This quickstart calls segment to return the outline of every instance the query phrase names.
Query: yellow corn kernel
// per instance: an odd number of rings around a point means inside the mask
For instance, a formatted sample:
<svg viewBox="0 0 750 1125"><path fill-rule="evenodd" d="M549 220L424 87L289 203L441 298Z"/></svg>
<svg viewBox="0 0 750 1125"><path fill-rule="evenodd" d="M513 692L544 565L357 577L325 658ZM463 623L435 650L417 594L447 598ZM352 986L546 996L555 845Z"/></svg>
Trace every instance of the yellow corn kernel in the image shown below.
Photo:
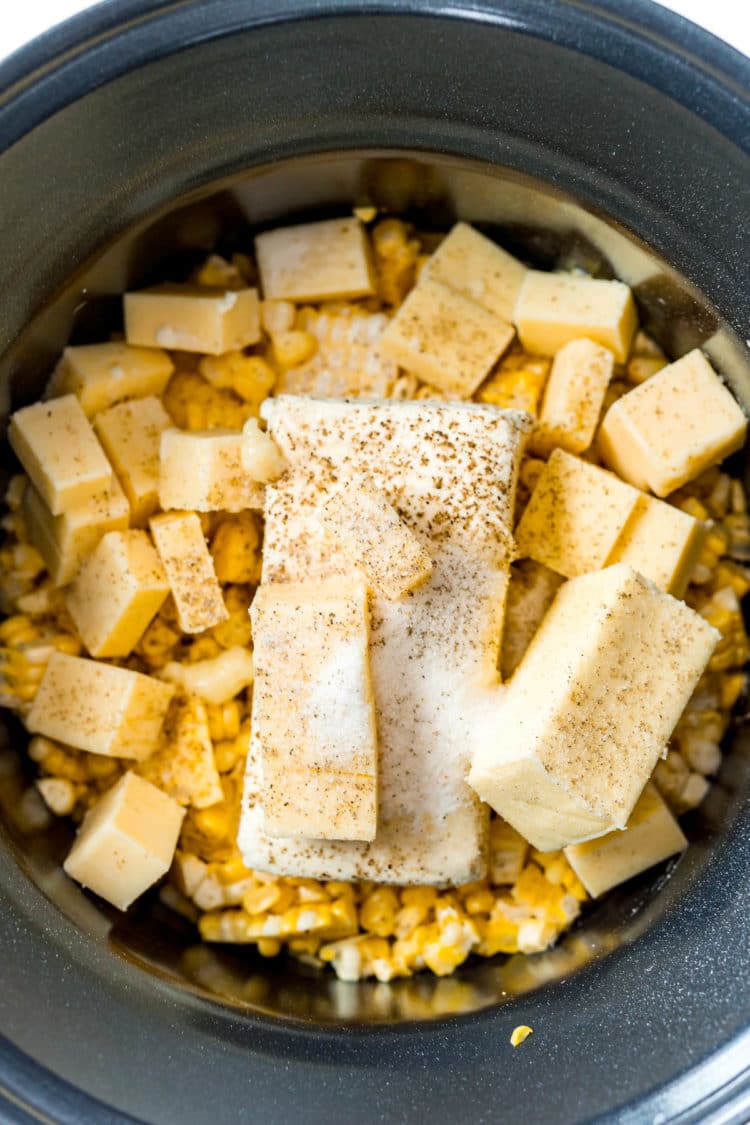
<svg viewBox="0 0 750 1125"><path fill-rule="evenodd" d="M41 635L41 631L28 617L20 615L7 617L0 625L0 644L14 647L37 640Z"/></svg>
<svg viewBox="0 0 750 1125"><path fill-rule="evenodd" d="M282 949L282 943L276 939L261 938L256 942L257 949L261 956L271 958L279 955Z"/></svg>
<svg viewBox="0 0 750 1125"><path fill-rule="evenodd" d="M232 769L237 763L241 757L242 751L235 740L223 741L214 744L214 758L217 769L219 773L225 773Z"/></svg>
<svg viewBox="0 0 750 1125"><path fill-rule="evenodd" d="M153 621L148 627L138 643L135 650L138 655L144 660L149 667L156 670L165 666L172 658L174 650L180 641L181 635L179 631L165 620L160 614Z"/></svg>
<svg viewBox="0 0 750 1125"><path fill-rule="evenodd" d="M233 740L239 737L240 727L240 706L238 700L230 700L222 704L206 704L210 738L215 742Z"/></svg>
<svg viewBox="0 0 750 1125"><path fill-rule="evenodd" d="M533 1029L527 1025L519 1025L513 1029L510 1038L510 1043L515 1048L524 1042L529 1036L533 1034Z"/></svg>
<svg viewBox="0 0 750 1125"><path fill-rule="evenodd" d="M258 518L251 512L246 511L221 517L210 544L210 550L213 560L217 578L222 583L245 584L256 585L260 582L261 562L261 536Z"/></svg>
<svg viewBox="0 0 750 1125"><path fill-rule="evenodd" d="M427 886L404 887L400 893L401 902L406 906L421 906L428 910L434 906L438 897L438 893L435 888Z"/></svg>
<svg viewBox="0 0 750 1125"><path fill-rule="evenodd" d="M487 886L483 886L466 895L464 899L464 906L468 914L472 915L490 912L495 900L495 895Z"/></svg>
<svg viewBox="0 0 750 1125"><path fill-rule="evenodd" d="M395 931L395 921L399 903L397 893L392 887L384 886L378 888L365 898L360 909L360 923L363 928L379 937L384 938L392 935Z"/></svg>
<svg viewBox="0 0 750 1125"><path fill-rule="evenodd" d="M77 800L77 790L74 784L66 778L50 777L44 777L37 780L36 785L47 807L57 816L67 816L72 812Z"/></svg>
<svg viewBox="0 0 750 1125"><path fill-rule="evenodd" d="M491 375L479 389L476 394L477 401L495 405L508 409L522 410L536 416L538 412L541 395L547 378L548 368L542 367L536 369L524 368L509 371L501 369Z"/></svg>
<svg viewBox="0 0 750 1125"><path fill-rule="evenodd" d="M272 338L272 353L274 361L282 368L289 368L298 366L304 363L314 355L317 349L317 340L312 334L301 330L291 330L274 334Z"/></svg>
<svg viewBox="0 0 750 1125"><path fill-rule="evenodd" d="M703 521L710 519L708 510L702 502L695 496L689 496L681 500L677 506L683 511L697 519Z"/></svg>
<svg viewBox="0 0 750 1125"><path fill-rule="evenodd" d="M251 914L265 913L273 910L281 896L281 890L278 884L262 884L253 886L242 895L242 905L244 910Z"/></svg>
<svg viewBox="0 0 750 1125"><path fill-rule="evenodd" d="M412 235L411 228L401 220L390 218L381 221L372 229L372 242L378 295L386 305L399 305L415 283L420 252L420 244Z"/></svg>
<svg viewBox="0 0 750 1125"><path fill-rule="evenodd" d="M330 896L334 898L347 898L354 902L359 900L359 893L357 885L352 883L337 881L328 881L325 885L327 891Z"/></svg>
<svg viewBox="0 0 750 1125"><path fill-rule="evenodd" d="M738 598L743 598L750 590L750 573L747 568L729 559L723 559L717 566L713 576L713 580L717 589L727 586L733 589Z"/></svg>
<svg viewBox="0 0 750 1125"><path fill-rule="evenodd" d="M179 370L171 378L161 398L164 406L178 428L194 431L221 428L240 430L246 421L256 413L251 404L240 401L232 391L213 386L197 372Z"/></svg>
<svg viewBox="0 0 750 1125"><path fill-rule="evenodd" d="M296 313L295 305L290 301L275 299L261 301L261 322L265 331L270 335L286 332L294 328Z"/></svg>
<svg viewBox="0 0 750 1125"><path fill-rule="evenodd" d="M244 280L236 266L217 254L211 254L196 272L194 278L196 284L203 286L221 288L241 288Z"/></svg>
<svg viewBox="0 0 750 1125"><path fill-rule="evenodd" d="M745 689L747 681L745 673L737 673L730 675L721 677L720 684L720 691L721 695L720 702L722 709L729 711L733 709L739 698Z"/></svg>
<svg viewBox="0 0 750 1125"><path fill-rule="evenodd" d="M277 883L278 891L278 896L276 900L274 913L285 913L293 907L297 900L297 896L295 888L289 885L288 881L284 880Z"/></svg>
<svg viewBox="0 0 750 1125"><path fill-rule="evenodd" d="M206 356L201 359L199 366L200 374L214 387L232 391L244 401L257 407L273 390L276 380L276 375L269 363L260 356L248 356L239 350L216 356Z"/></svg>

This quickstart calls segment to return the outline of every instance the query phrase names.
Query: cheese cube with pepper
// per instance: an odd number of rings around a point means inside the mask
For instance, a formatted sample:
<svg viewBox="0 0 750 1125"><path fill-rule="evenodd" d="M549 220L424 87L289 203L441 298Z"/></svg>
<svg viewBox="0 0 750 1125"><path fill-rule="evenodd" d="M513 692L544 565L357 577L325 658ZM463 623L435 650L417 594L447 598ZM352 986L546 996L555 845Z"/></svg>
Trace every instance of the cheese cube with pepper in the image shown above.
<svg viewBox="0 0 750 1125"><path fill-rule="evenodd" d="M512 326L454 290L431 278L426 278L412 290L381 336L379 348L382 353L426 382L455 397L469 398L510 344L515 334Z"/></svg>
<svg viewBox="0 0 750 1125"><path fill-rule="evenodd" d="M112 469L78 401L73 394L45 402L39 402L15 412L11 417L8 433L10 443L35 487L53 515L58 515L87 501L107 487L112 482Z"/></svg>
<svg viewBox="0 0 750 1125"><path fill-rule="evenodd" d="M573 340L585 337L611 350L620 364L626 361L637 326L637 315L630 287L619 281L598 279L571 274L544 272L529 270L519 291L514 320L522 346L529 352L544 355L554 355L565 345Z"/></svg>
<svg viewBox="0 0 750 1125"><path fill-rule="evenodd" d="M131 524L135 527L146 527L149 518L159 507L158 496L161 434L174 425L157 396L150 396L118 404L97 415L94 420L94 427L127 497L131 510Z"/></svg>
<svg viewBox="0 0 750 1125"><path fill-rule="evenodd" d="M134 671L96 661L55 652L50 659L26 722L28 730L82 750L113 757L144 759L155 749L174 690L173 686Z"/></svg>
<svg viewBox="0 0 750 1125"><path fill-rule="evenodd" d="M175 700L167 716L160 745L137 769L138 774L157 786L181 805L191 805L196 808L205 808L222 801L224 796L220 778L216 765L205 704L191 695Z"/></svg>
<svg viewBox="0 0 750 1125"><path fill-rule="evenodd" d="M476 792L540 851L550 851L602 835L615 828L623 829L720 637L702 617L623 564L567 581L560 591L508 686L497 711L495 729L488 729L474 757L469 779Z"/></svg>
<svg viewBox="0 0 750 1125"><path fill-rule="evenodd" d="M138 897L168 871L174 855L184 812L176 802L156 787L129 771L88 811L63 866L69 876L121 910L125 910Z"/></svg>
<svg viewBox="0 0 750 1125"><path fill-rule="evenodd" d="M590 895L596 897L685 849L687 840L677 821L653 784L648 783L634 809L624 830L612 832L595 840L570 846L565 849L565 856Z"/></svg>
<svg viewBox="0 0 750 1125"><path fill-rule="evenodd" d="M72 393L76 395L84 412L89 418L126 399L135 399L162 393L174 368L171 358L162 349L133 347L123 342L110 342L66 348L53 375L47 394L57 395Z"/></svg>
<svg viewBox="0 0 750 1125"><path fill-rule="evenodd" d="M232 512L262 508L264 491L262 486L250 477L242 463L243 435L234 431L219 429L187 433L171 427L161 434L159 496L161 507L165 509L189 509L202 512L222 510Z"/></svg>
<svg viewBox="0 0 750 1125"><path fill-rule="evenodd" d="M427 261L422 276L427 276L457 291L506 322L512 322L517 296L528 269L521 262L467 223L458 222Z"/></svg>
<svg viewBox="0 0 750 1125"><path fill-rule="evenodd" d="M169 594L169 588L161 562L146 532L134 530L106 533L94 551L85 561L78 575L67 589L65 599L68 610L89 653L96 657L128 656Z"/></svg>
<svg viewBox="0 0 750 1125"><path fill-rule="evenodd" d="M551 455L539 478L516 530L516 541L520 557L527 556L568 578L604 567L614 547L640 499L640 493L610 473L575 457L557 448Z"/></svg>
<svg viewBox="0 0 750 1125"><path fill-rule="evenodd" d="M368 657L369 615L367 591L363 579L356 572L326 581L261 585L251 606L255 669L251 737L262 757L264 825L269 836L368 841L375 838L377 815L377 736Z"/></svg>
<svg viewBox="0 0 750 1125"><path fill-rule="evenodd" d="M532 451L546 455L557 445L573 454L585 452L592 443L607 389L614 371L614 356L610 350L586 338L573 340L562 347L555 356L545 391L537 427L532 438Z"/></svg>
<svg viewBox="0 0 750 1125"><path fill-rule="evenodd" d="M370 264L365 228L354 216L279 228L258 235L254 241L264 299L300 302L366 297L374 294L374 282Z"/></svg>
<svg viewBox="0 0 750 1125"><path fill-rule="evenodd" d="M742 446L746 436L747 421L741 408L700 351L696 349L659 371L645 382L622 397L609 408L600 428L599 447L604 460L623 478L662 497L680 487Z"/></svg>
<svg viewBox="0 0 750 1125"><path fill-rule="evenodd" d="M153 517L150 522L151 532L165 571L175 603L180 627L184 632L192 634L201 632L229 618L198 515L193 512L174 512Z"/></svg>
<svg viewBox="0 0 750 1125"><path fill-rule="evenodd" d="M127 529L129 520L129 504L117 480L114 476L109 486L83 503L57 516L53 516L41 497L31 485L27 485L22 502L22 511L30 539L40 552L55 585L63 587L73 579L83 562L107 531Z"/></svg>
<svg viewBox="0 0 750 1125"><path fill-rule="evenodd" d="M677 598L683 597L706 540L707 525L670 504L642 494L634 511L608 558L607 563L625 562Z"/></svg>
<svg viewBox="0 0 750 1125"><path fill-rule="evenodd" d="M353 564L361 568L372 588L390 600L398 600L427 579L433 570L429 551L404 522L382 492L376 489L366 477L360 477L335 493L325 504L321 516L324 529L342 548Z"/></svg>
<svg viewBox="0 0 750 1125"><path fill-rule="evenodd" d="M234 290L183 284L162 284L148 289L124 294L125 333L128 344L218 355L256 343L261 338L258 292L253 288Z"/></svg>

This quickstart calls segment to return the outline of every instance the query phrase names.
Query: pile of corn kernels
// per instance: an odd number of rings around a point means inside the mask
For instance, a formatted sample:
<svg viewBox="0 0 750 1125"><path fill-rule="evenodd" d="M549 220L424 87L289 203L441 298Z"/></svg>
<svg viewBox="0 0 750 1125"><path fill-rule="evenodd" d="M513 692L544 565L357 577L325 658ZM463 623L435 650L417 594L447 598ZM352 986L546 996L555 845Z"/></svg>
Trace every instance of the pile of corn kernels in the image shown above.
<svg viewBox="0 0 750 1125"><path fill-rule="evenodd" d="M337 882L275 876L245 868L236 844L250 713L249 689L223 705L204 704L224 800L205 807L188 806L172 871L159 893L165 903L196 923L205 941L253 944L265 958L285 952L316 966L331 965L341 979L387 981L426 969L441 977L451 973L471 955L532 953L548 949L578 916L587 894L561 852L539 854L497 816L491 820L489 874L485 880L448 889ZM264 311L265 343L252 352L202 358L174 352L175 369L162 400L175 425L187 430L240 429L274 390L322 393L378 393L400 398L440 398L440 393L385 363L362 363L371 343L412 286L436 236L420 236L399 220L385 219L371 229L379 286L379 298L296 309L285 302L267 302ZM686 599L723 636L675 732L667 757L655 768L654 781L675 814L699 805L721 763L721 742L743 688L750 649L740 604L750 587L750 525L743 486L716 467L668 499L711 527ZM28 711L52 651L80 654L82 647L62 600L26 534L19 508L22 480L14 477L9 486L0 561L0 595L6 619L0 624L0 703L22 716ZM174 661L185 666L214 658L230 646L252 644L248 609L260 576L262 522L254 512L237 514L211 513L201 518L230 615L227 621L194 639L181 633L169 600L124 665L152 674ZM118 760L65 747L34 736L27 749L39 772L28 806L40 796L49 813L77 821L125 769ZM475 396L477 401L537 412L551 361L524 353L516 346L506 354ZM668 362L652 341L640 334L628 366L619 370L605 406ZM207 284L255 283L253 260L238 254L231 261L211 256L194 279ZM163 753L137 768L175 797L175 777L163 770ZM542 464L529 457L522 468L518 505L521 510ZM182 768L190 770L189 752L173 746ZM351 379L364 368L367 385L352 386ZM330 386L321 388L320 371L326 371Z"/></svg>

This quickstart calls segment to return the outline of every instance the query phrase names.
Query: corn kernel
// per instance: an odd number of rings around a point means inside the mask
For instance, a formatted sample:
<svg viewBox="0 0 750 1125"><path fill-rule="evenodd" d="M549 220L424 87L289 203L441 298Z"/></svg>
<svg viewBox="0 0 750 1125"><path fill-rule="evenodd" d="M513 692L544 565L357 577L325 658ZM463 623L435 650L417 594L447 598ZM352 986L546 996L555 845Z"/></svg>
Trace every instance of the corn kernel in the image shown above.
<svg viewBox="0 0 750 1125"><path fill-rule="evenodd" d="M260 580L261 566L260 529L258 520L252 512L246 511L222 517L210 543L210 550L213 560L217 578L220 583L248 584L257 585Z"/></svg>
<svg viewBox="0 0 750 1125"><path fill-rule="evenodd" d="M510 1038L510 1043L515 1048L521 1044L533 1033L533 1029L527 1025L519 1025L513 1029Z"/></svg>
<svg viewBox="0 0 750 1125"><path fill-rule="evenodd" d="M289 368L301 365L311 358L317 350L317 339L310 333L299 330L291 330L275 334L272 338L272 352L274 361L282 368Z"/></svg>
<svg viewBox="0 0 750 1125"><path fill-rule="evenodd" d="M366 897L360 909L360 923L363 928L382 938L392 935L395 931L395 922L398 905L398 896L393 888L386 886L378 888Z"/></svg>

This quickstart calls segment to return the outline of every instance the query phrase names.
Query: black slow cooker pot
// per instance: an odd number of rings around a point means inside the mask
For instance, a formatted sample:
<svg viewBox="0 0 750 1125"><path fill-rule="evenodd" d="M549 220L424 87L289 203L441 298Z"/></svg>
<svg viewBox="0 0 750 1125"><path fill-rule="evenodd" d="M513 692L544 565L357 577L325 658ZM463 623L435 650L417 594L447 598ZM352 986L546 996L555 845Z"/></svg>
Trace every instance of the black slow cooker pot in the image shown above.
<svg viewBox="0 0 750 1125"><path fill-rule="evenodd" d="M118 325L118 291L186 268L207 248L248 245L252 229L291 215L325 215L364 202L444 227L457 215L476 222L535 265L587 268L599 276L621 276L633 286L644 323L674 356L698 344L706 349L746 403L750 400L750 133L749 62L698 29L641 0L390 0L111 0L49 34L0 66L0 405L4 413L39 393L53 358L69 337L83 343ZM208 1123L529 1121L533 1125L584 1121L741 1123L750 1119L750 748L738 730L710 798L687 825L693 844L681 862L643 877L596 905L554 952L466 966L453 978L352 985L287 962L264 962L250 951L209 949L153 896L122 918L69 883L58 866L71 837L65 825L38 832L18 822L19 796L28 782L11 723L0 759L0 796L5 822L1 848L0 1119L10 1121ZM516 1023L532 1024L535 1035L514 1052L507 1040Z"/></svg>

